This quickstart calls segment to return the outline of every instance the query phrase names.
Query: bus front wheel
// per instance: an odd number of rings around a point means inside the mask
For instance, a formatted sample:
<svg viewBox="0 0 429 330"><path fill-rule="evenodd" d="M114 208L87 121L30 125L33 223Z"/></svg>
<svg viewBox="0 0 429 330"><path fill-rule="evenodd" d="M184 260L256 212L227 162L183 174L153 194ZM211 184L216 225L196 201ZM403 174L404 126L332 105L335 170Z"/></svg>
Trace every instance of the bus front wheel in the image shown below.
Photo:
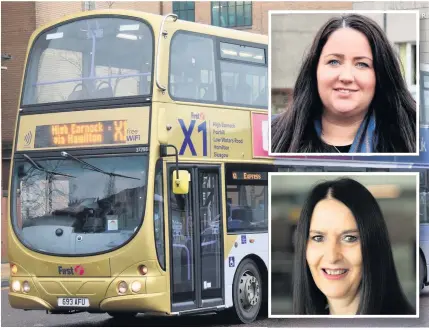
<svg viewBox="0 0 429 330"><path fill-rule="evenodd" d="M233 298L235 314L244 323L250 323L254 321L258 315L261 307L263 293L262 288L261 276L258 268L254 261L250 259L245 259L239 266L236 272L233 284Z"/></svg>

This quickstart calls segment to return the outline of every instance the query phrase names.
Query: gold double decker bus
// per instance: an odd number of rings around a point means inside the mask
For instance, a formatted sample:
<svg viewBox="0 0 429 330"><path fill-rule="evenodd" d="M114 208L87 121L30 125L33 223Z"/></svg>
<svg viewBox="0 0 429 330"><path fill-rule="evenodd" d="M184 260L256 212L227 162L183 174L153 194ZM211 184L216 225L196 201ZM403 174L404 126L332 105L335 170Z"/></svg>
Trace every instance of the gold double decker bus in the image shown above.
<svg viewBox="0 0 429 330"><path fill-rule="evenodd" d="M159 16L136 11L110 10L84 13L66 17L35 31L29 42L16 123L9 196L8 254L11 265L9 300L12 307L24 310L45 310L51 313L106 312L115 317L129 317L141 313L172 315L213 311L232 310L242 322L251 322L256 318L267 300L268 258L268 172L275 170L268 155L267 80L267 37L260 35L177 20L176 15Z"/></svg>

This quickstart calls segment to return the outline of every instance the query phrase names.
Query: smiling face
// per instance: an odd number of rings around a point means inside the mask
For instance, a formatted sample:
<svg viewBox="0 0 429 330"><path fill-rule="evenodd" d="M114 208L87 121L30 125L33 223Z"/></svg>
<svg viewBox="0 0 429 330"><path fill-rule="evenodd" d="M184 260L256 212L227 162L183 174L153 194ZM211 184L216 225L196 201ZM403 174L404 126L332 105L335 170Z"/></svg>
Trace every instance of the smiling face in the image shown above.
<svg viewBox="0 0 429 330"><path fill-rule="evenodd" d="M355 219L350 210L342 203L334 199L324 199L317 204L313 212L311 220L306 252L306 257L314 282L322 293L329 299L341 299L345 298L351 300L355 298L362 278L362 257L359 233Z"/></svg>
<svg viewBox="0 0 429 330"><path fill-rule="evenodd" d="M331 34L322 50L319 60L317 70L317 82L319 95L324 106L324 111L331 115L352 116L361 115L366 113L375 93L376 80L373 62L373 55L368 41L364 34L356 30L349 28L341 28Z"/></svg>

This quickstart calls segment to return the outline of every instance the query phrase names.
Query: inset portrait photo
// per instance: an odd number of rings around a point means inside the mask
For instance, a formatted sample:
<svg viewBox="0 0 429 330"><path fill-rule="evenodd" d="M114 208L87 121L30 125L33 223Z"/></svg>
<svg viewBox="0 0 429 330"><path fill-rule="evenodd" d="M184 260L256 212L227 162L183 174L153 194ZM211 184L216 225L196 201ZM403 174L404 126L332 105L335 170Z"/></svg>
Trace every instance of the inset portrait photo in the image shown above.
<svg viewBox="0 0 429 330"><path fill-rule="evenodd" d="M270 203L269 210L270 225L269 316L274 317L410 317L418 317L419 296L418 277L418 191L419 177L417 173L270 173L269 180Z"/></svg>
<svg viewBox="0 0 429 330"><path fill-rule="evenodd" d="M269 11L269 82L271 91L269 103L270 121L270 156L311 154L322 155L342 154L353 155L419 155L418 123L419 47L419 11L319 11Z"/></svg>

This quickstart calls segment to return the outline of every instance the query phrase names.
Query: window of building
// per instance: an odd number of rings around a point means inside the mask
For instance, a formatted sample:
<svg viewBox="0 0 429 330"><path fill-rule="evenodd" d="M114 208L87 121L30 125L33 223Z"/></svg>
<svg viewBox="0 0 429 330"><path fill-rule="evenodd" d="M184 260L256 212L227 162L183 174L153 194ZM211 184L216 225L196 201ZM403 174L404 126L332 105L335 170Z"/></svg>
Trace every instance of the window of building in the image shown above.
<svg viewBox="0 0 429 330"><path fill-rule="evenodd" d="M86 11L95 10L96 8L96 2L94 1L83 1L83 10Z"/></svg>
<svg viewBox="0 0 429 330"><path fill-rule="evenodd" d="M211 2L212 16L212 25L216 26L227 27L241 27L252 26L252 1L237 1L215 2Z"/></svg>
<svg viewBox="0 0 429 330"><path fill-rule="evenodd" d="M193 1L173 1L173 13L177 15L179 19L184 20L195 22L195 2Z"/></svg>

